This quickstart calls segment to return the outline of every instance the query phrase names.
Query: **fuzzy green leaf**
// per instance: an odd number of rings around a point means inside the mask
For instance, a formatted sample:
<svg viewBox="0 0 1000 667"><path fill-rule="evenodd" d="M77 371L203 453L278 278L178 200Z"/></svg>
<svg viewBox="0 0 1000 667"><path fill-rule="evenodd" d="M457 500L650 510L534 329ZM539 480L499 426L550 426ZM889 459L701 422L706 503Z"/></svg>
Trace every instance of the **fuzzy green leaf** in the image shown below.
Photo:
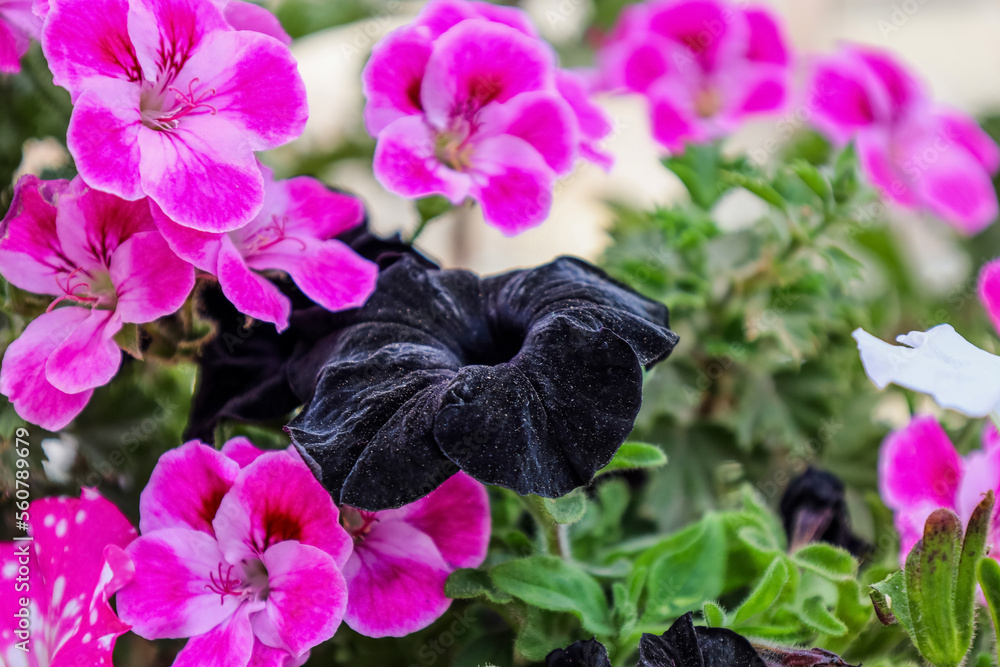
<svg viewBox="0 0 1000 667"><path fill-rule="evenodd" d="M447 578L445 585L445 596L454 599L469 599L481 597L500 604L506 604L512 600L511 596L495 586L487 571L476 569L461 568L455 571Z"/></svg>
<svg viewBox="0 0 1000 667"><path fill-rule="evenodd" d="M702 614L708 626L721 628L727 626L727 614L721 606L714 602L704 602L702 609Z"/></svg>
<svg viewBox="0 0 1000 667"><path fill-rule="evenodd" d="M828 610L819 596L806 599L797 614L801 621L818 632L835 637L843 636L848 630L847 626Z"/></svg>
<svg viewBox="0 0 1000 667"><path fill-rule="evenodd" d="M983 558L978 565L978 580L986 598L993 623L995 632L1000 632L1000 563L991 558ZM1000 642L997 646L998 660L1000 660Z"/></svg>
<svg viewBox="0 0 1000 667"><path fill-rule="evenodd" d="M964 647L966 652L971 648L975 623L976 604L975 600L977 576L977 566L986 553L986 544L994 503L994 495L991 489L975 509L970 517L964 538L955 586L955 624L959 633L958 648Z"/></svg>
<svg viewBox="0 0 1000 667"><path fill-rule="evenodd" d="M788 566L783 558L776 558L769 567L753 590L739 607L735 610L733 618L733 625L740 625L757 615L769 609L777 600L789 578L789 570Z"/></svg>
<svg viewBox="0 0 1000 667"><path fill-rule="evenodd" d="M903 571L897 571L879 583L872 585L872 600L879 620L885 625L889 625L899 622L910 636L915 636L909 608L909 600L905 585L905 577Z"/></svg>
<svg viewBox="0 0 1000 667"><path fill-rule="evenodd" d="M936 665L956 665L962 663L969 646L961 647L954 604L956 580L962 537L962 521L955 513L944 508L932 512L925 524L920 565L919 580L922 611L921 618L927 634L920 638L919 647L924 657Z"/></svg>
<svg viewBox="0 0 1000 667"><path fill-rule="evenodd" d="M544 498L542 504L546 511L557 524L570 524L575 523L582 519L587 510L587 497L582 488L578 488L561 497L557 498Z"/></svg>
<svg viewBox="0 0 1000 667"><path fill-rule="evenodd" d="M660 448L655 445L639 442L626 442L619 449L612 460L597 472L597 476L618 470L661 467L667 463L667 456Z"/></svg>
<svg viewBox="0 0 1000 667"><path fill-rule="evenodd" d="M792 560L801 568L810 570L831 581L842 581L851 580L856 577L858 569L858 563L851 554L844 550L829 544L816 542L809 544L795 552L792 556Z"/></svg>

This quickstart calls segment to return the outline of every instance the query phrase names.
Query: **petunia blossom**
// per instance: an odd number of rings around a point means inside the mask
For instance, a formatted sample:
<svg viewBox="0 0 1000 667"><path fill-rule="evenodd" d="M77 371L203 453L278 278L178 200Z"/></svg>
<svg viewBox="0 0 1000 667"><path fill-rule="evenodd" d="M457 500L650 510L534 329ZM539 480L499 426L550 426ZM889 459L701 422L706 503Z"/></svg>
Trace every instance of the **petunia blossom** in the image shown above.
<svg viewBox="0 0 1000 667"><path fill-rule="evenodd" d="M486 221L508 234L516 234L543 221L549 212L555 178L570 171L578 153L606 165L608 158L596 149L596 142L610 131L610 125L571 74L558 69L553 49L540 39L519 9L493 7L487 3L450 0L431 1L412 24L392 32L376 45L362 76L366 98L365 119L369 132L378 139L374 165L377 178L392 192L413 198L439 193L457 204L470 196L481 204Z"/></svg>
<svg viewBox="0 0 1000 667"><path fill-rule="evenodd" d="M42 27L42 19L33 12L33 0L0 0L0 73L12 74L20 72L20 59L27 52L32 39L39 40Z"/></svg>
<svg viewBox="0 0 1000 667"><path fill-rule="evenodd" d="M287 426L293 442L339 503L371 511L400 507L426 495L460 469L479 482L503 486L519 493L557 497L587 483L614 455L632 429L641 401L642 367L650 368L670 354L679 337L668 328L668 311L662 304L646 299L586 262L565 256L543 266L482 278L466 271L429 268L406 255L379 273L378 286L364 306L342 317L329 319L327 336L307 344L311 349L287 369L297 393L309 403Z"/></svg>
<svg viewBox="0 0 1000 667"><path fill-rule="evenodd" d="M129 626L119 620L109 603L110 598L134 575L132 564L121 552L136 536L135 530L117 508L93 489L83 488L80 498L43 498L31 503L26 514L32 540L0 543L0 611L4 619L0 626L0 665L42 667L111 666L115 639L129 630Z"/></svg>
<svg viewBox="0 0 1000 667"><path fill-rule="evenodd" d="M723 136L738 128L748 116L781 110L787 101L791 74L791 58L787 41L778 22L770 12L760 7L745 8L720 0L655 0L627 7L599 54L602 86L608 89L641 94L648 101L653 137L670 151L681 151L686 143L701 143Z"/></svg>
<svg viewBox="0 0 1000 667"><path fill-rule="evenodd" d="M983 432L982 448L960 457L948 436L933 416L917 416L905 427L888 434L882 445L879 458L879 485L881 498L893 512L895 525L900 535L900 558L902 563L915 543L923 536L925 522L933 511L942 507L953 510L966 524L986 491L1000 492L1000 438L991 423ZM1000 558L1000 517L995 513L988 536L991 557Z"/></svg>
<svg viewBox="0 0 1000 667"><path fill-rule="evenodd" d="M300 135L307 116L304 86L288 48L277 39L256 30L236 30L227 22L223 6L206 0L53 0L42 33L42 45L57 84L70 91L74 106L66 142L83 179L93 187L132 201L148 196L175 222L207 232L232 231L252 219L263 206L264 183L253 151L271 149Z"/></svg>
<svg viewBox="0 0 1000 667"><path fill-rule="evenodd" d="M875 187L886 197L906 208L928 210L967 234L977 233L994 221L998 213L997 197L990 177L1000 166L1000 148L973 119L957 111L934 103L920 82L889 54L866 47L847 45L835 54L818 59L815 65L808 101L815 125L837 143L856 142L861 166Z"/></svg>
<svg viewBox="0 0 1000 667"><path fill-rule="evenodd" d="M360 224L364 216L363 205L355 197L329 190L317 180L305 176L274 182L270 170L262 166L265 186L264 206L254 219L239 229L225 233L213 233L194 230L172 221L154 204L151 208L157 225L171 247L179 256L218 278L222 291L242 313L276 325L279 331L287 328L291 301L271 282L257 272L269 270L285 271L312 301L330 310L339 310L361 305L374 288L377 271L376 264L360 257L346 244L333 237Z"/></svg>
<svg viewBox="0 0 1000 667"><path fill-rule="evenodd" d="M119 616L133 625L133 631L146 639L191 637L174 662L174 667L210 664L227 667L301 664L310 649L333 635L344 616L348 591L341 571L351 552L351 539L339 524L339 514L331 499L295 451L260 452L245 438L229 441L221 452L194 440L162 456L140 498L140 537L125 550L136 566L136 578L118 594Z"/></svg>
<svg viewBox="0 0 1000 667"><path fill-rule="evenodd" d="M354 630L369 637L403 636L424 628L445 613L451 602L444 594L445 579L457 568L476 568L484 562L490 535L490 510L485 487L463 473L457 473L424 498L401 508L376 512L368 512L347 506L341 507L341 519L354 541L354 549L343 571L348 586L349 602L344 622Z"/></svg>
<svg viewBox="0 0 1000 667"><path fill-rule="evenodd" d="M0 391L9 398L20 416L47 429L55 431L69 423L86 405L94 388L108 383L118 371L123 353L114 339L126 323L146 323L178 310L194 286L194 268L174 254L155 227L146 200L131 202L88 188L79 177L71 181L42 181L30 175L18 180L12 205L0 226L0 275L17 287L34 293L57 296L47 312L34 320L6 350L0 370Z"/></svg>

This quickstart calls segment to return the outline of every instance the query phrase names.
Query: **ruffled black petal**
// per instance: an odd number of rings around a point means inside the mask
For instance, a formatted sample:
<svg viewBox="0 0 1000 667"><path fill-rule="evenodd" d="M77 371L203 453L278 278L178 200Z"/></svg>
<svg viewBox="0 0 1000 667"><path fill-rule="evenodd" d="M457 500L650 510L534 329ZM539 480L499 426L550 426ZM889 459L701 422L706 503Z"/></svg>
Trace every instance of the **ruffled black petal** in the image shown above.
<svg viewBox="0 0 1000 667"><path fill-rule="evenodd" d="M780 509L789 545L789 549L793 551L810 542L821 541L844 548L857 558L864 558L874 548L852 532L845 496L845 489L842 481L830 473L810 467L805 472L790 483L781 500Z"/></svg>
<svg viewBox="0 0 1000 667"><path fill-rule="evenodd" d="M594 638L588 640L578 641L564 649L556 649L550 652L546 657L545 663L546 667L612 667L605 646Z"/></svg>
<svg viewBox="0 0 1000 667"><path fill-rule="evenodd" d="M404 256L380 273L376 291L363 307L332 323L330 334L289 366L292 385L301 396L312 378L318 378L309 404L287 427L294 443L322 471L321 480L337 501L371 511L396 507L424 496L460 467L480 481L549 497L560 496L585 483L611 459L632 428L641 400L642 368L663 359L677 343L664 306L645 299L582 261L564 257L537 269L517 271L483 280L466 271L433 269Z"/></svg>
<svg viewBox="0 0 1000 667"><path fill-rule="evenodd" d="M729 629L696 627L692 623L692 614L688 613L680 618L662 635L643 634L640 641L638 667L766 667L765 663L747 639Z"/></svg>

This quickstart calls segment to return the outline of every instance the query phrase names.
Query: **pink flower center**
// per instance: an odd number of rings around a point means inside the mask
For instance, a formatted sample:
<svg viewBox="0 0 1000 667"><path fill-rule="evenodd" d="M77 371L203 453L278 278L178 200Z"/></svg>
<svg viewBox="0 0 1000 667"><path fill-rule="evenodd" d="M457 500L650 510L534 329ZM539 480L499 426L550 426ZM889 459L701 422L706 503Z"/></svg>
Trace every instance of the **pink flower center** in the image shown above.
<svg viewBox="0 0 1000 667"><path fill-rule="evenodd" d="M117 304L117 293L108 272L101 272L97 276L93 276L83 268L78 267L67 273L62 271L56 278L57 283L64 293L49 305L47 310L50 311L63 301L67 300L97 308L114 310Z"/></svg>
<svg viewBox="0 0 1000 667"><path fill-rule="evenodd" d="M377 513L358 509L347 506L342 507L340 516L341 522L347 533L351 536L355 543L362 541L371 531L378 522Z"/></svg>
<svg viewBox="0 0 1000 667"><path fill-rule="evenodd" d="M456 120L448 130L437 133L435 137L435 157L439 162L456 171L462 172L468 170L471 166L471 158L473 146L470 140L473 131L470 121Z"/></svg>
<svg viewBox="0 0 1000 667"><path fill-rule="evenodd" d="M707 84L697 92L694 99L694 108L699 117L704 118L710 118L718 114L722 107L722 98L717 89Z"/></svg>
<svg viewBox="0 0 1000 667"><path fill-rule="evenodd" d="M141 120L144 126L154 130L165 131L176 129L184 117L196 113L209 113L214 116L218 110L206 101L216 94L216 89L200 85L197 77L189 80L186 91L170 83L177 77L173 71L153 85L144 85L140 101Z"/></svg>
<svg viewBox="0 0 1000 667"><path fill-rule="evenodd" d="M224 604L226 597L231 596L246 599L266 600L269 594L269 582L267 570L261 561L255 559L249 562L244 561L243 565L242 578L234 576L233 572L236 566L230 565L224 570L224 564L219 562L217 571L209 573L210 584L205 585L205 589L220 596L220 605Z"/></svg>
<svg viewBox="0 0 1000 667"><path fill-rule="evenodd" d="M272 214L270 223L253 231L248 235L240 239L238 235L245 230L238 230L230 233L235 244L243 250L245 256L266 250L286 240L301 245L301 250L305 251L309 247L304 240L288 234L287 229L289 219L287 215Z"/></svg>

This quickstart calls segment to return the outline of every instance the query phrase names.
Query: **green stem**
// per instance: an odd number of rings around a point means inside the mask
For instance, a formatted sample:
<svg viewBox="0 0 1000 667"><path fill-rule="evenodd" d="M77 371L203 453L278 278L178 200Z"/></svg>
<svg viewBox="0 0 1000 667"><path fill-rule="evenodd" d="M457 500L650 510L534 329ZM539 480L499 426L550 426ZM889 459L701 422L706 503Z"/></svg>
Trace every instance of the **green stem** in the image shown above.
<svg viewBox="0 0 1000 667"><path fill-rule="evenodd" d="M423 232L430 222L439 218L441 216L434 216L436 217L422 218L407 241L408 244L412 245Z"/></svg>
<svg viewBox="0 0 1000 667"><path fill-rule="evenodd" d="M560 538L560 525L556 523L544 506L544 499L535 495L523 496L525 507L535 521L543 540L544 548L549 554L554 555L567 559L569 554L564 553L563 544L568 544L568 536Z"/></svg>

